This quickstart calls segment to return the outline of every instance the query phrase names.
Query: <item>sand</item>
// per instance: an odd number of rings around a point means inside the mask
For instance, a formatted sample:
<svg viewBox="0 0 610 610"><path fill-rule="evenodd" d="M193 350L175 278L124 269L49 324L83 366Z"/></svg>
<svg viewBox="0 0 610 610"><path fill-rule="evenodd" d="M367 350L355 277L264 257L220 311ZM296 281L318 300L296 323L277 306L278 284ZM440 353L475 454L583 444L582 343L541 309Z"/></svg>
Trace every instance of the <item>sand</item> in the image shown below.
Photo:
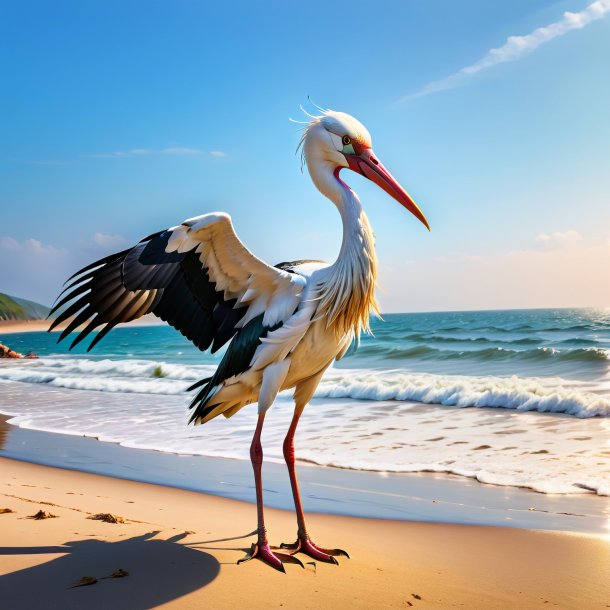
<svg viewBox="0 0 610 610"><path fill-rule="evenodd" d="M70 471L0 458L0 506L15 512L0 514L0 598L3 608L216 608L572 608L610 608L610 541L606 537L491 527L375 520L327 515L309 515L309 527L315 540L324 545L344 547L352 559L340 558L340 566L311 562L304 556L305 569L289 564L284 575L257 561L236 565L254 538L245 535L256 527L254 505L189 491ZM293 513L270 508L266 513L271 542L291 541L296 533ZM110 513L124 518L126 523L109 523L86 518L97 513ZM56 517L38 520L27 518L42 509ZM98 580L93 584L70 588L85 576ZM128 575L106 579L120 569Z"/></svg>
<svg viewBox="0 0 610 610"><path fill-rule="evenodd" d="M0 336L11 334L30 332L46 332L50 325L50 320L0 320ZM129 326L155 326L165 324L161 320L152 314L147 314L139 319L129 323ZM65 327L65 323L54 330L58 331ZM126 326L126 324L119 324L118 327ZM83 328L84 324L77 328Z"/></svg>
<svg viewBox="0 0 610 610"><path fill-rule="evenodd" d="M25 321L21 320L0 320L0 335L29 332L36 332L34 331L44 332L48 330L49 326L49 320L29 320Z"/></svg>

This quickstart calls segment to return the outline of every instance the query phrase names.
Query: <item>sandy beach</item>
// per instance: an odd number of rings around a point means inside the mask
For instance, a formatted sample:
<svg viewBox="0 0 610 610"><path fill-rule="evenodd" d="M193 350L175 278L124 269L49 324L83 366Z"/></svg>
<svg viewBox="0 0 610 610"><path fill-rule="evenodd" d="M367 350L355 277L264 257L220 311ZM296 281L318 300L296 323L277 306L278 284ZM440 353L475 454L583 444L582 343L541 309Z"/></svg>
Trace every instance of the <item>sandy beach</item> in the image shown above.
<svg viewBox="0 0 610 610"><path fill-rule="evenodd" d="M604 417L584 417L589 404L605 405L583 380L574 382L579 393L547 394L559 405L578 399L578 418L561 413L519 413L510 402L529 388L530 380L518 380L489 408L454 409L436 404L423 405L398 396L396 400L363 400L358 388L344 398L314 397L299 442L301 488L313 539L322 545L347 549L352 559L339 558L339 566L311 562L303 555L305 569L289 564L285 576L257 561L236 565L253 543L256 520L252 475L247 453L252 427L248 410L234 423L191 431L185 424L185 386L214 364L197 352L191 355L162 328L117 331L95 359L57 355L53 336L29 331L46 330L47 321L0 324L0 335L21 351L37 350L40 360L4 362L0 390L0 484L0 522L0 607L9 609L154 608L521 608L610 608L610 543L605 485L607 429ZM280 397L267 427L264 479L267 524L271 543L291 542L297 532L284 462L276 460L292 405ZM335 457L358 455L373 467L336 468L307 462L308 441L319 460L327 447L346 447ZM375 470L382 454L404 466L423 450L435 453L414 472ZM565 479L574 493L533 493L527 486L530 466L544 485ZM469 467L431 473L443 445L459 461L461 448L469 448L462 460ZM359 380L360 369L330 371L331 396L346 379ZM100 512L120 516L118 524L89 519ZM375 372L381 386L397 382L390 371ZM536 386L531 400L555 390ZM436 377L433 384L453 385L453 377ZM380 341L372 346L384 353L395 348ZM461 395L472 391L473 378L467 378ZM41 510L55 516L45 519L30 518ZM342 427L333 427L337 412L342 414ZM588 372L596 367L587 358L582 365ZM484 362L475 358L473 366L479 371ZM164 376L153 374L162 365Z"/></svg>
<svg viewBox="0 0 610 610"><path fill-rule="evenodd" d="M609 608L610 543L603 537L490 527L387 521L311 514L310 529L322 544L344 546L352 555L337 566L304 562L306 567L288 566L285 576L257 561L236 565L254 538L245 535L254 528L254 507L249 504L187 491L47 467L1 458L0 463L0 506L14 512L1 514L0 597L5 608L217 608L549 608ZM269 508L266 516L272 541L291 541L296 530L292 513ZM126 523L109 523L87 519L95 513L111 513L123 517ZM27 518L42 509L56 517L40 520ZM72 588L82 577L95 577L95 584ZM123 569L128 575L121 578L103 578Z"/></svg>
<svg viewBox="0 0 610 610"><path fill-rule="evenodd" d="M49 326L49 320L0 320L0 335L8 334L30 332L37 332L35 331L43 332L48 330Z"/></svg>
<svg viewBox="0 0 610 610"><path fill-rule="evenodd" d="M48 320L0 320L0 336L11 334L31 332L44 332L48 331L51 322ZM137 320L131 322L129 326L156 326L164 324L158 318L151 314L148 314ZM53 330L57 333L66 325L64 324ZM80 325L78 329L83 328ZM121 327L125 325L117 325Z"/></svg>

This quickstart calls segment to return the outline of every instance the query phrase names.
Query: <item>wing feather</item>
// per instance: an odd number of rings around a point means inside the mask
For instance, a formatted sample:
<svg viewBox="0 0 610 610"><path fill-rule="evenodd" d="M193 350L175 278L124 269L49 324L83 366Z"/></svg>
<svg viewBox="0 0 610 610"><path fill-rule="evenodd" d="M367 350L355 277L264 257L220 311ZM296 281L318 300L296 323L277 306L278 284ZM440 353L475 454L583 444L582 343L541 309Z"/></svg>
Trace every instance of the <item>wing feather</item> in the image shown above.
<svg viewBox="0 0 610 610"><path fill-rule="evenodd" d="M58 342L84 324L71 346L75 346L97 328L102 327L90 345L89 350L117 324L134 320L150 312L173 326L200 349L216 351L234 336L238 330L255 318L262 316L262 327L267 328L283 323L298 307L305 282L301 276L266 264L251 253L237 237L229 215L222 213L212 213L190 219L175 227L152 234L133 247L90 264L71 276L51 312L59 312L50 329L67 322Z"/></svg>

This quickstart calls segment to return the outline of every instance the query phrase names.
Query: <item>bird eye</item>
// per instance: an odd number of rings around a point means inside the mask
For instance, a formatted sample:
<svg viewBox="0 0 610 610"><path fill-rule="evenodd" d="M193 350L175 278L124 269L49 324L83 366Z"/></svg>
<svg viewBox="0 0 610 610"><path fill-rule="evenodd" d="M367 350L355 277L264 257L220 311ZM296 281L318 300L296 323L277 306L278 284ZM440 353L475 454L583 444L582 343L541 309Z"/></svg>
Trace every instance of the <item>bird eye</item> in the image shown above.
<svg viewBox="0 0 610 610"><path fill-rule="evenodd" d="M343 136L342 141L343 145L346 146L350 144L351 144L351 138L348 136Z"/></svg>

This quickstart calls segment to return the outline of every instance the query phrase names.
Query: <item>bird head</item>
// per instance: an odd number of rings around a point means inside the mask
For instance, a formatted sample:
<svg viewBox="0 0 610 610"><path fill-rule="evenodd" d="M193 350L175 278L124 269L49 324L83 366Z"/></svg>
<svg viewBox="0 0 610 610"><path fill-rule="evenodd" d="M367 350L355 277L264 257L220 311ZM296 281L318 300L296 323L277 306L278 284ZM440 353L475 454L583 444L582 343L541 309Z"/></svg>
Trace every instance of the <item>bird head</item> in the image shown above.
<svg viewBox="0 0 610 610"><path fill-rule="evenodd" d="M322 164L332 169L336 176L342 168L350 169L372 181L407 209L429 229L429 225L422 211L406 191L383 165L372 149L371 137L367 129L355 118L345 113L325 109L320 116L310 116L312 120L305 129L301 142L303 159L312 170L312 163Z"/></svg>

